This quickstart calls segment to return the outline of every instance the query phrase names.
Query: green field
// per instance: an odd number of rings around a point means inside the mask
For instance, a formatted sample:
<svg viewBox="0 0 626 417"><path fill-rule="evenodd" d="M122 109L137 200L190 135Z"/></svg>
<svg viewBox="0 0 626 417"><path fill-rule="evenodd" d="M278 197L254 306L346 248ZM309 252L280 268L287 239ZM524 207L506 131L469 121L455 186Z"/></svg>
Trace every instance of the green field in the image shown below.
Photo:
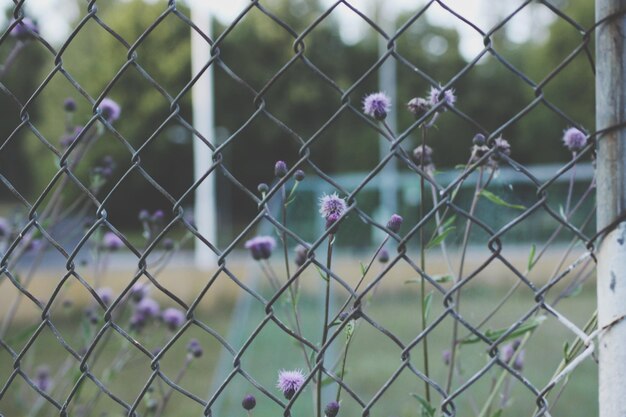
<svg viewBox="0 0 626 417"><path fill-rule="evenodd" d="M367 404L401 365L401 349L386 336L361 319L357 325L349 352L345 382ZM186 343L195 336L204 348L204 356L194 360L179 384L185 389L206 401L214 395L215 380L224 381L233 369L233 356L221 349L217 340L193 324L164 355L159 368L173 381L186 358ZM151 375L150 361L145 355L116 333L109 330L110 334L100 340L107 345L96 359L87 361L90 371L107 385L111 392L127 403L133 403ZM275 386L279 369L307 368L300 347L270 320L241 356L241 369L276 396L280 394ZM367 316L391 332L405 345L420 332L418 285L407 285L404 291L381 291L365 309ZM563 343L573 340L573 334L554 319L548 318L537 329L526 346L523 376L539 390L543 388L563 357ZM20 362L20 369L32 377L38 365L47 364L55 376L51 396L62 404L80 374L77 361L71 359L50 330L44 329ZM233 316L234 302L228 300L198 311L197 318L223 336L237 351L265 316L263 306L255 301L245 315ZM573 373L568 385L551 414L555 416L592 415L597 414L597 367L589 358ZM423 383L407 368L371 407L370 416L421 416L417 401L410 394L425 395ZM230 416L245 415L239 403L246 393L253 393L258 400L253 416L280 416L283 410L237 373L225 387L212 409L213 416ZM0 411L5 416L58 416L54 407L44 402L38 414L29 413L29 408L37 402L38 395L18 374L2 397ZM53 311L52 318L64 339L78 351L102 324L82 329L84 322L80 311ZM124 416L124 409L105 395L95 396L98 390L92 381L85 379L81 384L78 400L83 404L93 402L95 411L87 413L69 402L69 416ZM506 288L492 287L470 288L464 293L461 312L466 320L476 324L504 292ZM458 416L477 416L476 407L480 408L501 371L495 366L454 401ZM451 335L451 321L448 316L428 337L431 378L445 386L447 371L441 358L442 351L448 346ZM558 305L558 310L582 328L595 306L594 290L590 286L576 296L565 300ZM484 329L496 329L507 326L532 308L533 302L530 291L520 290ZM501 416L533 416L535 396L520 383L511 379L506 382L513 396ZM321 306L319 298L309 295L300 300L304 336L316 342L321 332ZM462 377L465 381L489 361L484 344L463 345L461 352ZM202 406L175 391L162 416L203 416ZM171 334L157 324L134 337L149 350L163 346ZM295 402L292 416L313 416L313 389L309 386ZM32 324L22 323L12 330L8 339L15 350L21 349L28 339L19 332L32 333ZM357 416L362 414L362 409L344 390L340 416ZM3 348L0 352L0 380L3 385L11 374L13 366L9 354ZM421 343L410 352L411 363L423 372L423 352ZM331 364L344 345L346 338L342 335L336 339L327 362ZM337 387L334 383L324 387L325 402L335 397ZM441 299L434 297L431 320L441 315ZM157 378L152 385L155 392L168 391L168 386ZM274 308L277 316L286 322L288 309L280 305ZM127 315L122 315L116 322L128 330ZM434 406L440 405L441 397L432 391ZM140 415L155 415L146 413L144 401L138 408ZM120 369L114 368L120 357L126 357ZM497 394L495 405L502 401Z"/></svg>

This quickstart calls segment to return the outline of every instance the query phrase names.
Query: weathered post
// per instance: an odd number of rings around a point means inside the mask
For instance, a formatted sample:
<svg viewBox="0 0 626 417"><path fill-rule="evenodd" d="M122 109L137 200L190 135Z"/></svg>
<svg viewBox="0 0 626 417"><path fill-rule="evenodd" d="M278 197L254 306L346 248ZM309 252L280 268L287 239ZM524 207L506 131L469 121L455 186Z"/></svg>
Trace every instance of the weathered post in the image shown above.
<svg viewBox="0 0 626 417"><path fill-rule="evenodd" d="M597 275L598 327L607 329L599 335L599 417L626 417L626 322L618 320L626 314L626 220L613 228L604 238L599 248ZM626 16L619 14L626 10L626 0L596 0L596 20L602 20L608 16L617 15L602 23L596 30L596 129L601 130L626 121ZM626 129L622 128L609 131L597 138L597 227L600 231L615 221L626 209Z"/></svg>

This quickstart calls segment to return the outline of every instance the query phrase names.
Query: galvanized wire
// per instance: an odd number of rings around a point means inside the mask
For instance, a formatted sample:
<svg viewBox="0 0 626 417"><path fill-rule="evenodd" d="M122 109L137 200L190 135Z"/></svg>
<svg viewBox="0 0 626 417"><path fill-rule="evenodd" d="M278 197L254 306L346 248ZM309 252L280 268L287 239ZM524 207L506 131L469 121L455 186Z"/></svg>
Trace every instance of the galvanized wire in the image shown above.
<svg viewBox="0 0 626 417"><path fill-rule="evenodd" d="M547 107L569 125L580 126L544 95L544 87L579 55L585 55L593 72L594 63L590 45L594 32L602 21L587 29L548 1L526 1L488 31L484 31L441 0L431 0L416 8L412 16L395 33L387 33L348 0L334 2L302 31L297 31L258 0L252 0L222 33L214 37L201 32L191 19L171 0L158 18L131 44L101 19L96 1L88 2L85 15L58 49L37 34L35 42L41 44L54 60L53 68L26 102L21 102L4 83L0 82L0 92L11 98L20 113L21 123L0 145L0 154L22 131L31 131L59 161L58 170L35 201L30 201L0 172L0 180L28 212L28 221L0 259L0 275L42 312L39 325L22 348L15 350L8 335L0 339L0 347L12 357L13 367L7 380L0 382L0 401L17 379L22 379L59 412L54 415L66 416L82 385L89 380L124 410L124 415L135 416L153 381L160 380L204 409L204 415L213 415L213 405L234 377L243 377L284 410L287 417L300 392L288 402L278 396L273 388L261 385L241 364L241 359L262 329L273 323L312 352L314 364L304 387L311 385L318 370L327 375L361 406L362 416L367 416L385 391L404 373L409 372L429 385L435 394L433 402L447 416L457 415L455 400L493 369L503 369L526 387L536 401L535 416L549 415L548 393L581 362L572 357L570 365L543 386L536 386L502 357L499 351L504 340L540 312L556 319L586 346L579 354L581 361L593 353L594 328L580 329L554 308L556 303L547 299L548 291L567 277L580 263L595 259L595 245L605 230L589 237L580 226L555 211L547 202L551 184L571 171L576 163L594 153L595 142L606 132L588 133L589 144L547 181L540 181L524 166L492 146L498 135L539 106ZM393 60L436 88L436 80L398 52L397 40L436 3L450 13L450 19L459 19L483 37L484 49L443 85L442 90L451 88L487 54L499 61L509 72L533 89L536 98L522 110L492 132L455 106L446 109L487 136L490 149L479 159L468 165L450 185L441 186L403 149L408 137L444 107L443 102L429 110L403 131L394 136L361 112L359 99L354 92L388 60ZM247 91L256 110L241 126L245 127L264 115L297 145L299 158L284 176L263 196L243 185L223 162L223 151L238 138L239 130L220 143L201 135L180 113L180 102L209 67L222 72ZM294 176L297 169L306 169L328 183L328 188L345 196L349 207L338 223L348 216L357 216L367 225L388 233L397 250L382 271L365 287L357 289L317 257L331 232L327 231L310 244L283 223L267 206ZM493 47L493 35L531 3L544 5L576 31L579 46L538 83L528 78ZM307 38L339 7L344 5L387 41L387 51L345 90L306 55ZM488 236L485 245L490 254L482 264L447 288L416 264L407 247L444 209L468 221ZM409 265L443 299L443 312L407 344L374 319L361 304L400 262ZM324 354L345 329L351 318L362 320L398 347L400 363L391 376L372 398L363 398L337 374L323 365ZM503 254L503 236L538 211L548 215L588 250L543 286L534 283ZM310 150L341 114L351 113L390 142L388 152L355 189L346 189L314 163ZM278 301L310 266L315 266L349 294L349 316L331 331L323 347L297 333L274 312ZM463 316L456 303L458 293L490 264L500 262L534 295L532 308L495 339ZM536 200L505 225L497 230L455 202L455 189L494 155L527 179L536 190ZM157 27L167 17L174 17L202 36L211 51L211 60L173 97L139 63L137 50ZM436 190L438 202L401 236L391 231L359 206L360 192L393 159ZM242 18L253 11L261 12L293 39L293 56L259 89L255 89L221 59L221 50L233 29L246 23ZM269 299L237 277L229 261L233 253L260 224L269 222L278 233L307 247L308 258ZM220 173L258 207L258 214L224 250L206 239L186 216L184 204L203 180ZM142 167L141 156L149 152L149 146L172 120L178 123L213 151L213 163L205 175L178 198L172 196ZM206 286L189 305L155 279L146 261L171 230L181 226L193 234L199 244L207 245L217 256L217 266ZM272 113L265 100L266 95L295 64L301 64L341 97L341 105L310 137L302 137ZM164 374L159 362L192 325L212 335L232 357L232 366L227 377L209 397L198 397ZM445 320L453 320L483 344L490 360L461 386L450 390L431 378L417 364L414 351ZM170 105L168 115L141 147L135 147L103 115L98 106L129 70L137 71ZM125 301L133 284L144 277L186 312L186 321L159 352L151 352L115 321L115 314ZM131 174L139 174L170 203L172 219L146 248L135 247L108 219L107 202ZM265 315L241 348L232 345L220 333L196 317L196 309L215 279L222 274L264 306ZM89 21L96 24L114 37L127 53L125 63L96 98L91 96L64 66L63 53ZM75 142L65 150L60 150L32 123L28 112L53 78L60 73L92 106L92 116ZM107 306L77 267L77 257L92 235L104 227L116 233L136 258L136 271L124 292ZM88 141L88 130L99 123L127 149L130 166L105 197L99 198L78 178L72 160L81 144ZM150 361L151 374L132 403L122 400L91 370L90 361L110 334L119 334ZM103 324L85 352L75 350L64 338L52 319L49 311L66 280L75 280L88 290L103 310ZM66 398L58 400L45 393L23 369L22 361L43 331L49 329L79 367L80 374ZM95 206L95 220L70 253L46 230L46 203L63 183L71 183ZM66 273L47 303L39 301L15 274L15 263L33 232L39 231L49 246L66 260ZM26 2L14 0L13 18L20 22ZM8 40L10 27L0 36L0 44Z"/></svg>

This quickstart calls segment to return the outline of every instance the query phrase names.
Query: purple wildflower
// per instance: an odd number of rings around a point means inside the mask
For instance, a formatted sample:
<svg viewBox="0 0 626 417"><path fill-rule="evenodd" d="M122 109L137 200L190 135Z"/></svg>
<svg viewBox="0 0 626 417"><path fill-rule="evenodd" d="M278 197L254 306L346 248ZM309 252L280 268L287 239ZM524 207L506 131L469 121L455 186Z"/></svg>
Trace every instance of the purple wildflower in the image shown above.
<svg viewBox="0 0 626 417"><path fill-rule="evenodd" d="M82 131L83 130L83 126L75 126L73 131L62 136L60 140L60 144L65 148L68 148L77 138Z"/></svg>
<svg viewBox="0 0 626 417"><path fill-rule="evenodd" d="M260 183L257 187L258 191L262 194L264 194L268 192L269 190L269 186L265 183Z"/></svg>
<svg viewBox="0 0 626 417"><path fill-rule="evenodd" d="M472 140L474 145L478 146L482 146L486 145L486 139L484 135L480 133L477 133Z"/></svg>
<svg viewBox="0 0 626 417"><path fill-rule="evenodd" d="M153 318L159 316L160 309L159 304L153 299L148 297L144 297L135 307L135 312L144 316L148 318Z"/></svg>
<svg viewBox="0 0 626 417"><path fill-rule="evenodd" d="M368 115L378 120L384 120L386 117L391 107L391 102L389 97L385 93L381 92L376 92L378 93L373 93L366 96L363 101L363 112Z"/></svg>
<svg viewBox="0 0 626 417"><path fill-rule="evenodd" d="M277 387L280 389L287 400L290 400L294 395L302 386L305 380L305 377L302 371L298 369L290 371L284 370L279 371Z"/></svg>
<svg viewBox="0 0 626 417"><path fill-rule="evenodd" d="M330 216L336 216L336 219L343 215L347 208L347 205L344 199L341 198L335 193L328 195L324 195L319 199L320 207L319 212L322 216L324 218L328 220Z"/></svg>
<svg viewBox="0 0 626 417"><path fill-rule="evenodd" d="M384 248L380 250L378 254L378 261L383 264L388 262L390 258L389 253L386 249L385 250Z"/></svg>
<svg viewBox="0 0 626 417"><path fill-rule="evenodd" d="M26 249L26 250L30 252L36 252L40 250L44 246L44 242L40 239L33 239L28 242Z"/></svg>
<svg viewBox="0 0 626 417"><path fill-rule="evenodd" d="M518 371L520 371L523 369L524 365L525 354L525 350L521 350L517 355L515 359L513 364L513 368Z"/></svg>
<svg viewBox="0 0 626 417"><path fill-rule="evenodd" d="M139 221L144 222L146 222L150 220L150 214L148 210L143 209L139 211L138 217Z"/></svg>
<svg viewBox="0 0 626 417"><path fill-rule="evenodd" d="M76 102L73 98L69 97L64 100L64 107L65 111L70 112L74 112L76 109Z"/></svg>
<svg viewBox="0 0 626 417"><path fill-rule="evenodd" d="M412 99L407 103L407 107L410 113L412 113L417 119L426 113L430 107L429 101L423 98L416 98L418 97Z"/></svg>
<svg viewBox="0 0 626 417"><path fill-rule="evenodd" d="M111 123L119 119L121 112L121 107L116 102L109 98L104 98L100 104L101 114L107 121Z"/></svg>
<svg viewBox="0 0 626 417"><path fill-rule="evenodd" d="M274 238L269 236L257 236L247 241L244 246L247 249L249 249L254 260L268 259L276 245L276 242Z"/></svg>
<svg viewBox="0 0 626 417"><path fill-rule="evenodd" d="M303 181L306 175L304 171L300 169L299 169L295 171L294 176L295 180L299 182Z"/></svg>
<svg viewBox="0 0 626 417"><path fill-rule="evenodd" d="M508 363L510 362L515 352L515 349L511 343L508 343L502 347L501 354L501 358L503 362Z"/></svg>
<svg viewBox="0 0 626 417"><path fill-rule="evenodd" d="M432 86L428 95L428 101L430 105L434 107L440 103L440 102L444 101L447 106L453 107L456 101L456 97L453 89L445 90L441 99L439 98L442 91L441 87L437 88Z"/></svg>
<svg viewBox="0 0 626 417"><path fill-rule="evenodd" d="M114 251L119 249L123 247L124 245L123 241L114 233L109 231L104 234L102 241L102 245L105 250Z"/></svg>
<svg viewBox="0 0 626 417"><path fill-rule="evenodd" d="M499 162L502 158L503 155L508 156L511 154L511 146L507 140L501 137L499 137L494 140L493 145L496 151L490 158L489 163L492 167L497 168Z"/></svg>
<svg viewBox="0 0 626 417"><path fill-rule="evenodd" d="M177 308L169 308L164 310L161 317L163 321L169 329L173 331L177 329L182 326L185 321L185 313Z"/></svg>
<svg viewBox="0 0 626 417"><path fill-rule="evenodd" d="M152 221L156 223L158 223L162 222L165 216L165 213L162 211L164 210L157 210L153 213L152 217Z"/></svg>
<svg viewBox="0 0 626 417"><path fill-rule="evenodd" d="M39 33L38 25L31 19L27 17L24 17L11 29L10 34L13 37L20 40L25 40L33 37ZM11 25L16 21L12 20Z"/></svg>
<svg viewBox="0 0 626 417"><path fill-rule="evenodd" d="M254 396L250 394L246 394L248 395L245 395L242 401L242 406L245 410L249 411L253 409L256 405L256 400Z"/></svg>
<svg viewBox="0 0 626 417"><path fill-rule="evenodd" d="M306 261L308 255L308 251L307 248L302 245L297 245L295 249L295 262L298 267L302 266Z"/></svg>
<svg viewBox="0 0 626 417"><path fill-rule="evenodd" d="M400 215L396 214L393 214L389 220L387 224L387 228L393 232L397 234L400 229L401 225L403 221L403 219Z"/></svg>
<svg viewBox="0 0 626 417"><path fill-rule="evenodd" d="M203 352L203 351L202 347L197 339L191 339L188 344L187 346L187 350L190 355L195 358L198 358L202 356Z"/></svg>
<svg viewBox="0 0 626 417"><path fill-rule="evenodd" d="M285 161L280 160L275 163L274 173L275 171L275 176L281 178L285 176L287 174L288 170L287 163L286 165Z"/></svg>
<svg viewBox="0 0 626 417"><path fill-rule="evenodd" d="M340 405L337 401L332 401L326 405L325 409L325 413L326 417L336 417L339 411Z"/></svg>
<svg viewBox="0 0 626 417"><path fill-rule="evenodd" d="M130 292L130 296L135 302L139 302L146 297L149 293L150 288L147 284L139 282L137 282L131 287Z"/></svg>
<svg viewBox="0 0 626 417"><path fill-rule="evenodd" d="M96 290L96 293L102 302L107 306L109 306L112 302L115 297L112 289L107 287L103 287Z"/></svg>
<svg viewBox="0 0 626 417"><path fill-rule="evenodd" d="M44 365L37 368L35 372L35 384L40 391L47 392L50 390L52 383L50 376L50 371L48 367Z"/></svg>
<svg viewBox="0 0 626 417"><path fill-rule="evenodd" d="M564 131L563 137L562 139L565 146L572 152L576 152L581 150L586 145L587 141L585 134L575 127L572 127Z"/></svg>
<svg viewBox="0 0 626 417"><path fill-rule="evenodd" d="M139 330L145 325L146 321L146 316L143 315L138 312L134 312L131 317L129 322L132 329Z"/></svg>
<svg viewBox="0 0 626 417"><path fill-rule="evenodd" d="M425 169L429 169L433 168L433 152L432 148L427 145L420 145L413 150L413 158L417 164L421 167L423 166Z"/></svg>
<svg viewBox="0 0 626 417"><path fill-rule="evenodd" d="M449 365L451 361L451 351L449 350L443 350L442 353L442 359L445 365Z"/></svg>

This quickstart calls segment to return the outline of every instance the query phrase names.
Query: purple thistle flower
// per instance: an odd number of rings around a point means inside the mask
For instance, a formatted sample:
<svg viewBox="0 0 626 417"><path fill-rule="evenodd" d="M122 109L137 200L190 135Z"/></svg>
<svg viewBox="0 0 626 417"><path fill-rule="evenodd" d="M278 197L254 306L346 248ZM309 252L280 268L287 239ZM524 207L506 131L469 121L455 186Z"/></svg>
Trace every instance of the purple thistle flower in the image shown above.
<svg viewBox="0 0 626 417"><path fill-rule="evenodd" d="M492 167L497 168L498 162L502 159L502 155L509 156L511 153L511 146L507 140L501 137L499 137L494 140L493 145L496 151L489 159L489 163Z"/></svg>
<svg viewBox="0 0 626 417"><path fill-rule="evenodd" d="M146 222L150 220L150 214L148 210L144 209L143 209L139 211L138 217L139 221L144 222Z"/></svg>
<svg viewBox="0 0 626 417"><path fill-rule="evenodd" d="M119 119L121 112L121 107L116 102L109 98L104 98L101 102L99 107L102 115L107 121L111 123Z"/></svg>
<svg viewBox="0 0 626 417"><path fill-rule="evenodd" d="M441 99L439 97L442 91L441 88L431 87L428 96L428 101L431 107L437 106L440 102L444 101L447 106L453 107L457 99L454 93L454 89L445 90Z"/></svg>
<svg viewBox="0 0 626 417"><path fill-rule="evenodd" d="M67 148L77 139L78 135L82 132L83 128L83 126L75 126L73 132L68 133L61 137L60 142L61 146L65 148Z"/></svg>
<svg viewBox="0 0 626 417"><path fill-rule="evenodd" d="M253 409L256 405L256 400L254 396L250 394L246 394L248 395L245 395L242 401L242 406L245 410L249 411Z"/></svg>
<svg viewBox="0 0 626 417"><path fill-rule="evenodd" d="M132 315L130 319L129 323L132 329L139 330L145 325L147 319L144 315L136 311Z"/></svg>
<svg viewBox="0 0 626 417"><path fill-rule="evenodd" d="M347 206L345 200L341 198L335 193L328 195L324 195L319 199L320 207L319 212L322 216L324 218L328 220L332 216L334 216L336 221L346 210Z"/></svg>
<svg viewBox="0 0 626 417"><path fill-rule="evenodd" d="M102 244L103 248L110 251L114 251L119 249L123 247L124 245L123 241L114 233L109 231L103 235Z"/></svg>
<svg viewBox="0 0 626 417"><path fill-rule="evenodd" d="M275 163L275 164L274 170L275 176L281 178L285 176L287 174L288 170L287 163L286 165L285 161L280 160Z"/></svg>
<svg viewBox="0 0 626 417"><path fill-rule="evenodd" d="M412 113L417 119L426 113L430 107L429 101L423 98L416 98L418 97L412 99L407 103L407 107L410 113Z"/></svg>
<svg viewBox="0 0 626 417"><path fill-rule="evenodd" d="M520 371L523 369L524 365L525 354L525 350L521 350L517 355L515 359L513 364L513 368L518 371Z"/></svg>
<svg viewBox="0 0 626 417"><path fill-rule="evenodd" d="M35 384L40 391L47 392L50 390L52 383L50 376L50 369L44 365L39 367L35 371Z"/></svg>
<svg viewBox="0 0 626 417"><path fill-rule="evenodd" d="M294 176L295 180L299 182L303 181L306 175L304 171L300 169L299 169L295 171Z"/></svg>
<svg viewBox="0 0 626 417"><path fill-rule="evenodd" d="M565 146L572 152L576 152L581 150L586 145L587 141L585 134L575 127L572 127L564 131L563 137L562 139Z"/></svg>
<svg viewBox="0 0 626 417"><path fill-rule="evenodd" d="M76 102L73 98L69 97L64 100L64 107L65 111L70 112L74 112L76 109Z"/></svg>
<svg viewBox="0 0 626 417"><path fill-rule="evenodd" d="M115 297L112 289L107 287L103 287L96 290L96 293L102 302L107 306L109 306L112 302Z"/></svg>
<svg viewBox="0 0 626 417"><path fill-rule="evenodd" d="M389 253L386 249L385 250L384 248L380 250L378 254L378 261L383 264L388 262L390 258Z"/></svg>
<svg viewBox="0 0 626 417"><path fill-rule="evenodd" d="M269 236L257 236L247 241L244 245L245 248L250 250L252 256L254 260L268 259L276 245L276 242L274 238Z"/></svg>
<svg viewBox="0 0 626 417"><path fill-rule="evenodd" d="M146 297L149 293L150 289L148 285L144 283L138 282L136 282L131 288L129 292L131 297L135 302L139 302Z"/></svg>
<svg viewBox="0 0 626 417"><path fill-rule="evenodd" d="M387 228L393 232L397 234L400 229L401 225L403 221L403 219L400 215L396 214L393 214L389 220L387 224Z"/></svg>
<svg viewBox="0 0 626 417"><path fill-rule="evenodd" d="M302 371L297 369L291 371L283 370L279 371L277 386L280 389L287 400L290 400L294 395L302 386L305 380L305 377Z"/></svg>
<svg viewBox="0 0 626 417"><path fill-rule="evenodd" d="M433 152L432 148L427 145L420 145L413 150L413 158L417 164L421 167L423 166L424 168L429 169L433 167Z"/></svg>
<svg viewBox="0 0 626 417"><path fill-rule="evenodd" d="M508 343L502 347L501 354L501 358L503 362L508 363L510 362L515 352L515 349L511 343Z"/></svg>
<svg viewBox="0 0 626 417"><path fill-rule="evenodd" d="M308 255L308 251L307 248L302 245L297 245L295 249L295 262L298 267L302 266L306 261Z"/></svg>
<svg viewBox="0 0 626 417"><path fill-rule="evenodd" d="M202 356L203 352L203 351L202 347L197 339L191 339L188 344L187 346L187 350L190 355L195 358L198 358Z"/></svg>
<svg viewBox="0 0 626 417"><path fill-rule="evenodd" d="M165 214L163 210L157 210L153 213L152 217L152 221L156 223L158 223L162 222L165 216Z"/></svg>
<svg viewBox="0 0 626 417"><path fill-rule="evenodd" d="M326 417L336 417L339 411L340 405L337 401L332 401L326 405L325 409L325 413Z"/></svg>
<svg viewBox="0 0 626 417"><path fill-rule="evenodd" d="M378 120L384 120L386 117L391 107L391 102L389 97L385 93L381 92L378 92L367 95L363 100L363 112L368 115Z"/></svg>
<svg viewBox="0 0 626 417"><path fill-rule="evenodd" d="M27 17L24 17L12 28L9 35L19 40L24 40L35 37L33 36L39 33L39 29L37 24L31 19ZM14 19L11 22L12 25L15 21Z"/></svg>
<svg viewBox="0 0 626 417"><path fill-rule="evenodd" d="M3 238L9 236L11 232L11 228L9 223L7 219L2 217L0 217L0 238Z"/></svg>
<svg viewBox="0 0 626 417"><path fill-rule="evenodd" d="M161 317L163 321L169 329L173 331L177 329L182 326L185 321L185 313L177 308L169 308L164 310Z"/></svg>
<svg viewBox="0 0 626 417"><path fill-rule="evenodd" d="M445 365L449 365L451 361L451 351L446 349L442 351L442 359Z"/></svg>
<svg viewBox="0 0 626 417"><path fill-rule="evenodd" d="M154 318L158 316L160 311L159 304L153 299L148 297L144 297L135 307L135 312L144 316L147 318Z"/></svg>

